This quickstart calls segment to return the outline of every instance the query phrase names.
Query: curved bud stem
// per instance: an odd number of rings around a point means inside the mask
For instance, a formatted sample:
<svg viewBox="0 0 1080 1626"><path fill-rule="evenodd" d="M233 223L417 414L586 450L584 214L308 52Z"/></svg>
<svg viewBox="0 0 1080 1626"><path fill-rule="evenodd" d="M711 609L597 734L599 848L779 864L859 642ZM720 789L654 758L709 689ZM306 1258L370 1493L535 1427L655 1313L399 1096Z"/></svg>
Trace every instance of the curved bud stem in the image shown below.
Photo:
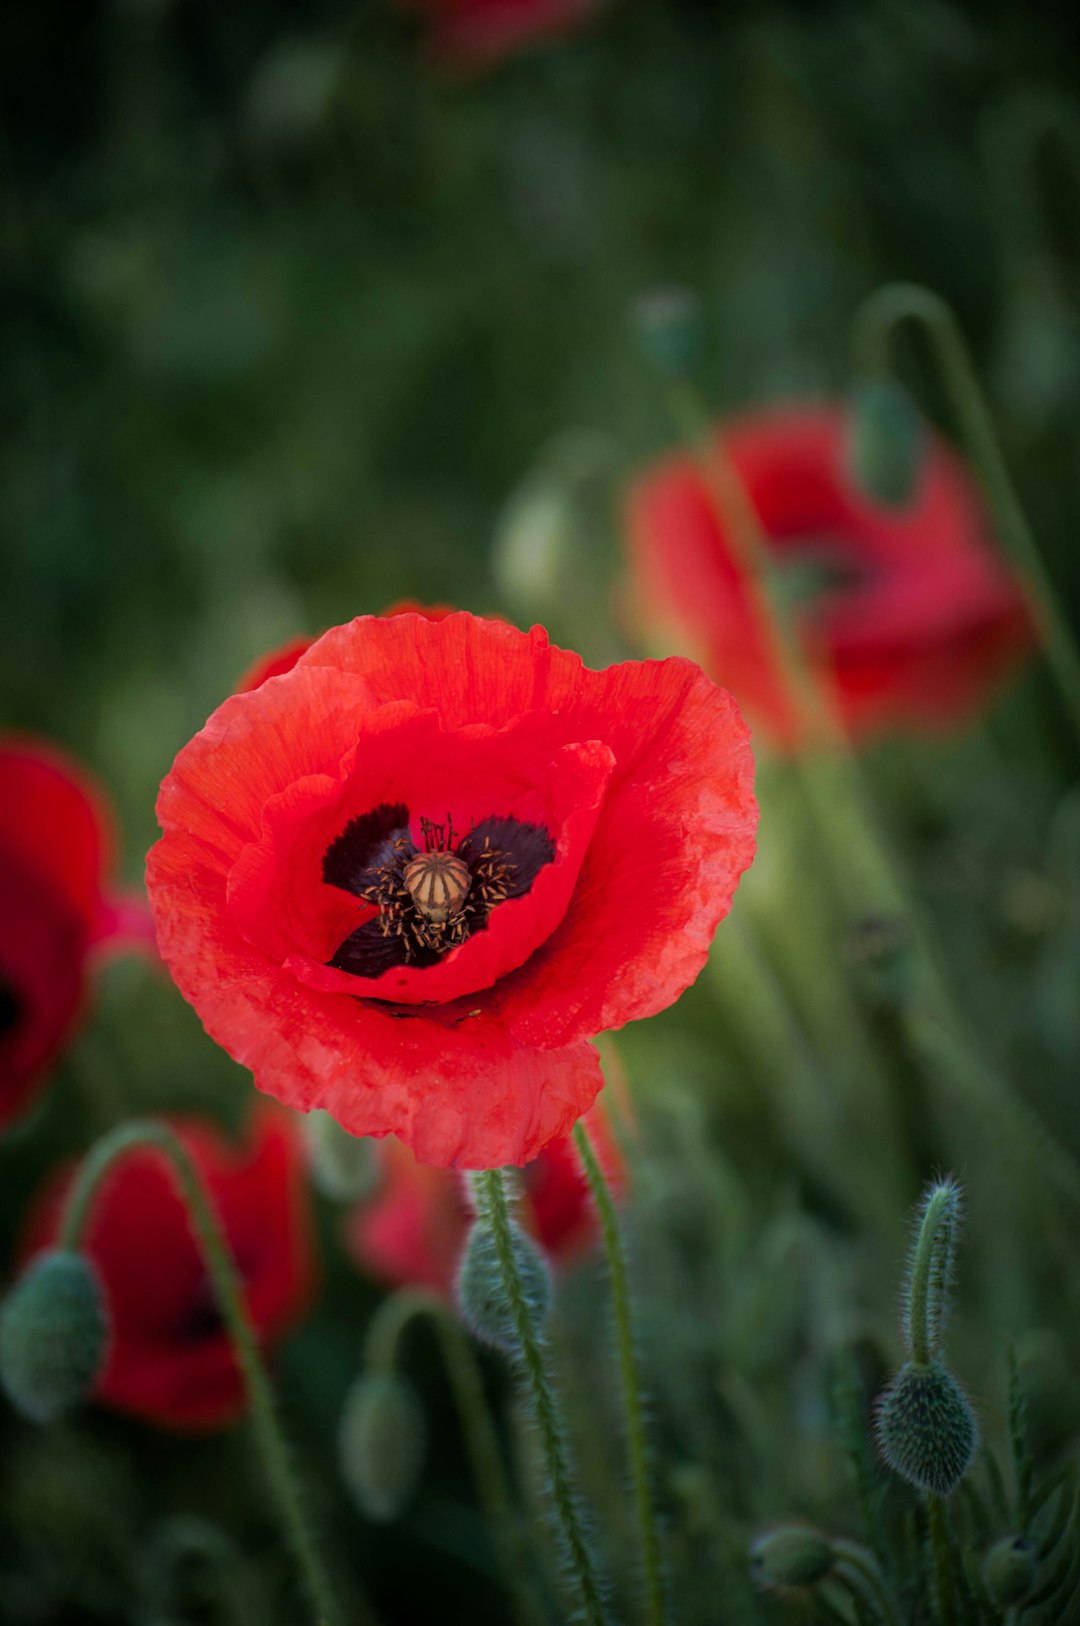
<svg viewBox="0 0 1080 1626"><path fill-rule="evenodd" d="M470 1176L470 1186L479 1217L491 1227L505 1295L516 1337L521 1368L534 1411L553 1501L568 1560L588 1626L605 1626L606 1617L594 1562L570 1479L563 1434L539 1333L521 1280L503 1169L481 1171Z"/></svg>
<svg viewBox="0 0 1080 1626"><path fill-rule="evenodd" d="M598 1213L611 1284L628 1439L642 1547L641 1557L645 1575L649 1626L662 1626L666 1616L662 1584L659 1543L651 1488L643 1408L635 1348L625 1256L615 1208L605 1174L583 1121L578 1121L573 1131L575 1143Z"/></svg>
<svg viewBox="0 0 1080 1626"><path fill-rule="evenodd" d="M858 1543L840 1538L833 1538L833 1549L836 1556L836 1575L860 1602L870 1607L885 1626L900 1626L900 1617L889 1595L877 1561L869 1550Z"/></svg>
<svg viewBox="0 0 1080 1626"><path fill-rule="evenodd" d="M309 1598L313 1619L321 1626L342 1626L342 1618L303 1508L277 1412L273 1392L250 1319L228 1243L190 1154L172 1130L160 1123L135 1120L116 1129L95 1143L79 1169L61 1226L60 1246L79 1249L96 1191L109 1168L128 1152L140 1147L153 1147L168 1159L206 1266L219 1308L246 1385L253 1422L271 1488Z"/></svg>
<svg viewBox="0 0 1080 1626"><path fill-rule="evenodd" d="M911 1253L905 1292L905 1330L910 1358L919 1365L927 1365L940 1351L953 1269L956 1236L961 1210L961 1189L949 1178L929 1187L923 1199L918 1230Z"/></svg>
<svg viewBox="0 0 1080 1626"><path fill-rule="evenodd" d="M370 1366L389 1372L396 1368L400 1343L408 1327L416 1320L427 1316L434 1324L454 1394L476 1482L494 1537L507 1586L522 1626L543 1626L543 1617L526 1583L531 1561L514 1508L497 1435L486 1403L477 1359L457 1320L437 1295L417 1289L403 1289L382 1302L368 1327L365 1351Z"/></svg>
<svg viewBox="0 0 1080 1626"><path fill-rule="evenodd" d="M882 286L863 303L855 318L852 343L854 366L861 376L882 377L890 372L890 341L900 322L911 321L927 333L961 432L975 466L1004 547L1018 567L1030 609L1064 699L1080 732L1080 656L1007 468L978 378L956 317L947 303L936 293L917 284L895 283Z"/></svg>

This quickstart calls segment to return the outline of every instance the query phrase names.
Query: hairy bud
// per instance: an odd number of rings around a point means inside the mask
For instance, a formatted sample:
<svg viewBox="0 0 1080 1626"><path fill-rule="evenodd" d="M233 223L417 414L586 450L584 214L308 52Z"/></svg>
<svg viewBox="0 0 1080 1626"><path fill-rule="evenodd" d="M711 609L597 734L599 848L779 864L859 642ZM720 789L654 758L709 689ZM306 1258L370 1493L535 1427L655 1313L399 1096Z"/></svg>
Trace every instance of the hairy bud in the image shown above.
<svg viewBox="0 0 1080 1626"><path fill-rule="evenodd" d="M796 1591L809 1588L821 1581L833 1570L836 1556L831 1542L825 1534L808 1525L792 1524L778 1526L764 1532L755 1539L750 1548L750 1566L755 1579L765 1588Z"/></svg>
<svg viewBox="0 0 1080 1626"><path fill-rule="evenodd" d="M103 1291L95 1269L81 1253L54 1249L37 1257L11 1292L0 1314L0 1382L17 1410L31 1421L46 1423L67 1414L87 1398L106 1362L109 1326Z"/></svg>
<svg viewBox="0 0 1080 1626"><path fill-rule="evenodd" d="M939 1360L925 1364L906 1362L887 1387L878 1401L876 1425L878 1442L885 1461L898 1475L917 1487L944 1498L954 1490L971 1464L979 1436L974 1413L964 1391Z"/></svg>
<svg viewBox="0 0 1080 1626"><path fill-rule="evenodd" d="M342 1473L358 1507L371 1520L384 1524L398 1517L415 1492L423 1466L426 1428L422 1409L412 1386L398 1374L380 1371L365 1371L355 1380L347 1396L339 1427L339 1457Z"/></svg>
<svg viewBox="0 0 1080 1626"><path fill-rule="evenodd" d="M923 433L919 418L906 391L894 379L865 379L855 385L850 397L846 456L847 472L856 489L880 505L892 508L905 508L911 501L917 488L922 459Z"/></svg>
<svg viewBox="0 0 1080 1626"><path fill-rule="evenodd" d="M516 1353L519 1346L514 1317L504 1282L493 1229L485 1219L479 1217L473 1224L460 1264L457 1281L457 1300L466 1324L478 1339L508 1354ZM522 1290L529 1313L537 1325L545 1319L550 1304L551 1286L549 1268L540 1250L515 1221L510 1220L510 1238Z"/></svg>

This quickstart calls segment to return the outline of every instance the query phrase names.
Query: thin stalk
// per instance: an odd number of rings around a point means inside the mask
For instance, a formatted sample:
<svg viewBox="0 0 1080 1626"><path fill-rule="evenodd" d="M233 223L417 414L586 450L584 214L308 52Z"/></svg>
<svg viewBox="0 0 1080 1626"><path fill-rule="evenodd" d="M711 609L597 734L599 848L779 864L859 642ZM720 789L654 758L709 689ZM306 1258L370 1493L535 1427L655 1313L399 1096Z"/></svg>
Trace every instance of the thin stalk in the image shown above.
<svg viewBox="0 0 1080 1626"><path fill-rule="evenodd" d="M400 1341L410 1323L423 1316L429 1317L435 1327L452 1387L479 1494L493 1532L501 1568L518 1617L524 1626L544 1626L544 1618L525 1582L531 1562L514 1507L496 1433L485 1399L479 1369L470 1343L443 1301L432 1293L406 1288L383 1302L372 1321L366 1343L367 1359L373 1367L392 1372L397 1362Z"/></svg>
<svg viewBox="0 0 1080 1626"><path fill-rule="evenodd" d="M945 1504L940 1498L931 1494L926 1497L926 1504L930 1541L934 1588L938 1618L940 1626L957 1626L958 1618L952 1581Z"/></svg>
<svg viewBox="0 0 1080 1626"><path fill-rule="evenodd" d="M900 1617L887 1591L881 1571L871 1553L859 1544L845 1539L835 1539L832 1544L839 1558L837 1569L839 1577L855 1595L874 1609L885 1626L901 1626Z"/></svg>
<svg viewBox="0 0 1080 1626"><path fill-rule="evenodd" d="M98 1140L82 1164L61 1225L59 1247L79 1249L98 1184L115 1161L136 1147L154 1147L170 1162L246 1385L253 1423L270 1485L308 1595L313 1618L318 1626L344 1626L320 1555L306 1517L277 1413L272 1388L260 1353L228 1242L200 1179L195 1163L178 1137L163 1124L135 1121L122 1126Z"/></svg>
<svg viewBox="0 0 1080 1626"><path fill-rule="evenodd" d="M938 1352L948 1290L956 1225L959 1212L959 1192L951 1182L945 1181L931 1190L922 1213L909 1271L905 1320L909 1355L912 1361L923 1366L928 1365Z"/></svg>
<svg viewBox="0 0 1080 1626"><path fill-rule="evenodd" d="M929 338L960 429L966 443L1005 548L1017 565L1029 607L1064 700L1080 733L1080 654L1011 479L978 378L958 322L948 303L930 289L911 283L891 283L879 289L864 302L855 318L853 349L857 370L870 376L888 373L890 339L901 321L915 322Z"/></svg>
<svg viewBox="0 0 1080 1626"><path fill-rule="evenodd" d="M625 1254L618 1221L608 1182L586 1127L581 1120L574 1127L575 1144L597 1209L610 1277L629 1448L641 1541L641 1558L646 1584L647 1618L651 1626L663 1626L666 1617L656 1516L652 1496L641 1389L635 1347Z"/></svg>
<svg viewBox="0 0 1080 1626"><path fill-rule="evenodd" d="M504 1288L520 1350L521 1366L536 1420L554 1504L569 1563L588 1626L605 1626L605 1614L592 1555L584 1532L576 1498L571 1485L562 1431L538 1331L530 1312L514 1252L504 1170L481 1171L473 1177L485 1219L490 1224Z"/></svg>

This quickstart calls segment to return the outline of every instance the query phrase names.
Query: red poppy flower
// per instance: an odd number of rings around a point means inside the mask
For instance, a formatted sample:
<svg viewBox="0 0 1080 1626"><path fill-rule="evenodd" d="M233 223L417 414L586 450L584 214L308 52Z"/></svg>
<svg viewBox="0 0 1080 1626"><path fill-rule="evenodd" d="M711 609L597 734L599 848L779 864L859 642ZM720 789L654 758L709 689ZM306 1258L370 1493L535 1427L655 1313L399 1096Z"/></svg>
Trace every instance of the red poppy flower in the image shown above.
<svg viewBox="0 0 1080 1626"><path fill-rule="evenodd" d="M253 1072L258 1086L300 1110L324 1107L352 1134L399 1134L423 1162L480 1168L529 1161L589 1109L603 1080L590 1036L667 1007L697 974L754 847L756 817L748 736L732 699L688 661L628 663L597 673L533 632L459 613L437 623L416 615L360 619L324 634L289 672L226 701L177 759L157 802L164 836L149 856L148 881L163 957L212 1036Z"/></svg>
<svg viewBox="0 0 1080 1626"><path fill-rule="evenodd" d="M77 1021L84 997L88 958L93 947L109 939L140 935L146 910L107 899L102 886L113 848L111 820L100 791L76 765L46 742L13 736L0 736L0 1130L31 1102Z"/></svg>
<svg viewBox="0 0 1080 1626"><path fill-rule="evenodd" d="M431 31L431 47L434 54L461 67L483 67L537 40L570 33L598 9L599 0L408 0L409 5L426 19Z"/></svg>
<svg viewBox="0 0 1080 1626"><path fill-rule="evenodd" d="M84 1237L84 1250L97 1266L105 1289L112 1330L110 1354L95 1395L103 1404L167 1428L210 1431L235 1419L246 1407L245 1387L167 1157L154 1147L132 1149L109 1170L97 1191ZM227 1237L243 1280L248 1311L261 1343L268 1345L300 1321L313 1292L314 1267L307 1191L295 1123L287 1114L265 1105L254 1115L247 1146L230 1146L217 1125L203 1119L178 1117L167 1120L194 1160ZM37 1199L28 1222L24 1259L54 1242L75 1170L70 1164L53 1176Z"/></svg>
<svg viewBox="0 0 1080 1626"><path fill-rule="evenodd" d="M365 1270L391 1284L426 1287L443 1294L450 1293L470 1223L470 1208L458 1178L446 1170L419 1164L403 1145L390 1137L381 1147L382 1181L375 1198L358 1206L348 1220L346 1239L350 1251ZM552 1142L522 1170L523 1190L522 1219L552 1260L568 1264L596 1239L596 1213L571 1135ZM595 1108L589 1117L590 1132L610 1183L618 1192L623 1180L622 1161L603 1114Z"/></svg>
<svg viewBox="0 0 1080 1626"><path fill-rule="evenodd" d="M952 724L984 699L992 682L1032 643L1031 622L1018 587L996 556L971 482L960 462L939 439L928 434L919 487L911 505L901 513L871 505L854 491L844 473L845 412L835 407L808 407L763 413L726 423L717 432L775 551L776 563L797 604L808 653L832 678L841 716L857 737L898 726L932 727ZM666 461L637 481L628 494L628 535L637 602L653 630L690 648L782 747L797 744L799 730L731 544L695 463L684 456Z"/></svg>

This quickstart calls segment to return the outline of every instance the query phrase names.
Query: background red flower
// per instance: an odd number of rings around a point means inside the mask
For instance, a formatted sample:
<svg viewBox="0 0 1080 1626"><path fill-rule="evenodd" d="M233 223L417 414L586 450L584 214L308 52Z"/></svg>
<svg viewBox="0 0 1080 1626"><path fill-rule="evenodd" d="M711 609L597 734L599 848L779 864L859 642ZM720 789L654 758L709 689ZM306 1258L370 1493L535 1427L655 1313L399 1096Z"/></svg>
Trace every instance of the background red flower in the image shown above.
<svg viewBox="0 0 1080 1626"><path fill-rule="evenodd" d="M113 852L112 820L102 794L80 767L47 742L16 736L0 736L0 1130L22 1112L33 1098L76 1023L83 1002L88 958L92 946L119 932L129 936L139 930L139 910L107 900L103 886Z"/></svg>
<svg viewBox="0 0 1080 1626"><path fill-rule="evenodd" d="M438 623L417 615L362 619L326 633L288 673L227 701L179 757L162 788L157 810L165 834L150 855L148 877L163 955L212 1036L255 1074L258 1085L301 1111L321 1105L354 1134L398 1134L424 1162L475 1167L527 1162L589 1109L603 1080L590 1036L667 1007L697 974L753 849L757 814L747 733L731 698L686 661L628 663L595 673L544 635L457 613ZM442 841L463 905L445 928L413 907L406 872L421 847Z"/></svg>
<svg viewBox="0 0 1080 1626"><path fill-rule="evenodd" d="M984 700L991 685L1032 643L1031 623L1019 589L995 553L973 484L957 457L928 430L919 486L909 508L899 513L872 505L853 489L844 472L845 413L838 407L817 406L758 413L723 424L717 431L770 540L778 566L795 600L808 651L832 675L841 716L856 736L902 725L934 728L953 724ZM637 604L644 622L664 641L692 650L778 744L790 746L798 739L798 725L755 613L728 535L694 460L677 456L644 473L627 494L628 538Z"/></svg>
<svg viewBox="0 0 1080 1626"><path fill-rule="evenodd" d="M234 1420L246 1408L245 1388L166 1155L149 1146L128 1152L104 1177L93 1203L83 1243L104 1284L112 1328L111 1352L95 1393L101 1403L164 1427L186 1430L211 1430ZM177 1117L167 1120L193 1158L224 1229L243 1280L249 1315L262 1344L269 1345L301 1320L313 1294L314 1266L308 1196L296 1125L289 1115L263 1103L253 1116L246 1145L231 1146L217 1125L202 1119ZM50 1179L33 1206L25 1234L23 1259L54 1242L76 1167L67 1165Z"/></svg>
<svg viewBox="0 0 1080 1626"><path fill-rule="evenodd" d="M440 57L463 67L482 67L537 40L569 33L598 9L599 0L406 0L412 9L422 15L429 25L431 50Z"/></svg>
<svg viewBox="0 0 1080 1626"><path fill-rule="evenodd" d="M450 1293L469 1226L471 1213L459 1179L447 1170L420 1164L396 1138L388 1137L380 1146L381 1184L374 1198L357 1206L347 1223L346 1242L362 1268L393 1285L426 1287L443 1294ZM567 1264L597 1238L596 1213L571 1135L552 1142L522 1170L523 1194L521 1218L552 1260ZM610 1182L618 1193L624 1177L622 1160L603 1113L595 1108L587 1120L593 1141Z"/></svg>

